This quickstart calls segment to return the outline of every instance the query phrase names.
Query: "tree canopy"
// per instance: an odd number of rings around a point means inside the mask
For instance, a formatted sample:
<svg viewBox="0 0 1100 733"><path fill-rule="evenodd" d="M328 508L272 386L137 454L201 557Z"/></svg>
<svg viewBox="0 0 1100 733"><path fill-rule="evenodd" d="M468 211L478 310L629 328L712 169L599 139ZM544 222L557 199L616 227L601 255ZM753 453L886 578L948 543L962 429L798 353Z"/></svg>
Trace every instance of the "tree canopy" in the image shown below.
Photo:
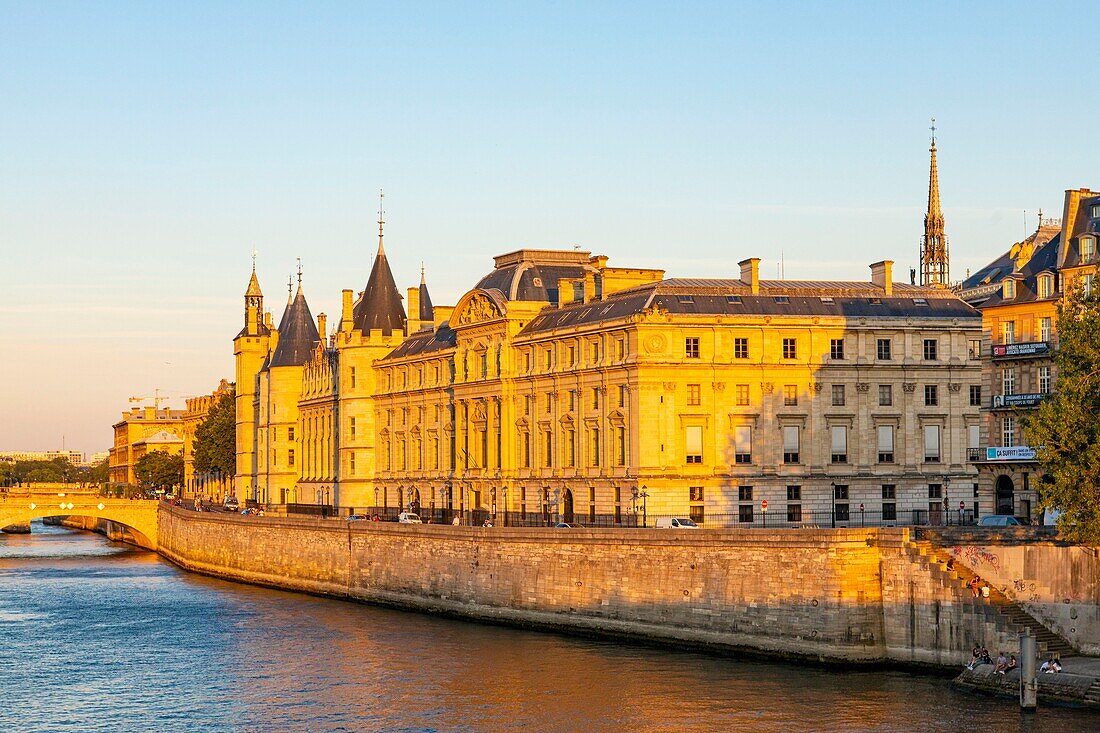
<svg viewBox="0 0 1100 733"><path fill-rule="evenodd" d="M233 476L236 472L235 400L233 392L227 392L219 396L210 409L206 417L196 428L194 448L194 471L201 474L217 473L221 476Z"/></svg>
<svg viewBox="0 0 1100 733"><path fill-rule="evenodd" d="M182 485L184 472L183 459L181 455L172 455L162 451L152 451L142 456L134 466L135 475L142 484L155 488L168 490L176 486Z"/></svg>
<svg viewBox="0 0 1100 733"><path fill-rule="evenodd" d="M1036 448L1038 459L1045 473L1038 487L1041 507L1062 512L1056 524L1069 540L1100 546L1100 403L1100 294L1085 295L1079 291L1058 308L1058 349L1054 358L1057 369L1057 388L1024 423L1024 434L1028 443Z"/></svg>
<svg viewBox="0 0 1100 733"><path fill-rule="evenodd" d="M42 460L7 462L0 462L0 486L8 486L26 483L101 483L107 481L107 462L92 466L76 466L63 457L50 460Z"/></svg>

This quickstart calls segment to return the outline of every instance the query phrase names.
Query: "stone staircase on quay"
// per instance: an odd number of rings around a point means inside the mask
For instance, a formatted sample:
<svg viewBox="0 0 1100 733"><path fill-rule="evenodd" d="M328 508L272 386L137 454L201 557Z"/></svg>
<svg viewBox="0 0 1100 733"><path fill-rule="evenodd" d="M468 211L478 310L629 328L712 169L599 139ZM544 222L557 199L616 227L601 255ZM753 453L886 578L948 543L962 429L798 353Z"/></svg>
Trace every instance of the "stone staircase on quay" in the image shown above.
<svg viewBox="0 0 1100 733"><path fill-rule="evenodd" d="M989 584L989 598L980 595L973 598L974 606L1000 630L1014 636L1028 628L1036 639L1040 658L1053 654L1062 657L1074 655L1076 651L1068 641L1054 632L998 589ZM962 598L973 594L969 584L973 578L978 578L980 584L987 584L981 576L962 564L947 551L926 540L911 539L905 542L906 550L912 559L945 587L953 587ZM1100 680L1088 691L1100 701ZM948 560L953 560L952 569L947 569Z"/></svg>

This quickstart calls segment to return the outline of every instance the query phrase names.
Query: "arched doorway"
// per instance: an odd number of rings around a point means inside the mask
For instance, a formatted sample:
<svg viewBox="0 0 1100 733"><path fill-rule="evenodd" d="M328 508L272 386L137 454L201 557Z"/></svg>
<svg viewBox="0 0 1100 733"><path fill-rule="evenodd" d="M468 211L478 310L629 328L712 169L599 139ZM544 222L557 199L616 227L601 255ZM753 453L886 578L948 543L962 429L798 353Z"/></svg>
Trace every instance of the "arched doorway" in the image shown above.
<svg viewBox="0 0 1100 733"><path fill-rule="evenodd" d="M574 523L574 507L573 494L570 489L565 489L563 493L562 502L562 521L568 523Z"/></svg>
<svg viewBox="0 0 1100 733"><path fill-rule="evenodd" d="M995 484L995 492L996 514L1007 515L1014 514L1014 485L1012 479L1007 475L1003 474L997 477Z"/></svg>

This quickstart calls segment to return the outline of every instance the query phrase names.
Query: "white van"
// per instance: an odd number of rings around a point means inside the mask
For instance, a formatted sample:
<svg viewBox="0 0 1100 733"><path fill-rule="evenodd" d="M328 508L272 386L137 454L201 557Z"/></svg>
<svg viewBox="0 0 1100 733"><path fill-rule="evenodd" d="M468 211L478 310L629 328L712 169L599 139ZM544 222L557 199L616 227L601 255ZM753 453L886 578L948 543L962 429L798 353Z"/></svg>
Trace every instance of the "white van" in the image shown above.
<svg viewBox="0 0 1100 733"><path fill-rule="evenodd" d="M699 529L699 526L692 520L687 518L669 517L663 517L656 519L655 528L668 528L691 529Z"/></svg>

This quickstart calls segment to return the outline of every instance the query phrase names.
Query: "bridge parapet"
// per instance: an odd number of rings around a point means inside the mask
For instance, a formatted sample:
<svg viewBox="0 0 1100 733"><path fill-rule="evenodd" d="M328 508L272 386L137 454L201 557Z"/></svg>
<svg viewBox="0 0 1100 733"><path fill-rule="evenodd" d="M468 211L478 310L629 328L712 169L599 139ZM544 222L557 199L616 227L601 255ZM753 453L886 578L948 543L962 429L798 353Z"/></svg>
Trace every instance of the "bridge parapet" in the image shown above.
<svg viewBox="0 0 1100 733"><path fill-rule="evenodd" d="M59 516L80 516L106 520L132 529L135 543L155 551L158 546L158 500L120 499L101 497L91 494L67 492L61 497L57 491L15 493L0 494L0 527L16 524L25 524L34 519Z"/></svg>

